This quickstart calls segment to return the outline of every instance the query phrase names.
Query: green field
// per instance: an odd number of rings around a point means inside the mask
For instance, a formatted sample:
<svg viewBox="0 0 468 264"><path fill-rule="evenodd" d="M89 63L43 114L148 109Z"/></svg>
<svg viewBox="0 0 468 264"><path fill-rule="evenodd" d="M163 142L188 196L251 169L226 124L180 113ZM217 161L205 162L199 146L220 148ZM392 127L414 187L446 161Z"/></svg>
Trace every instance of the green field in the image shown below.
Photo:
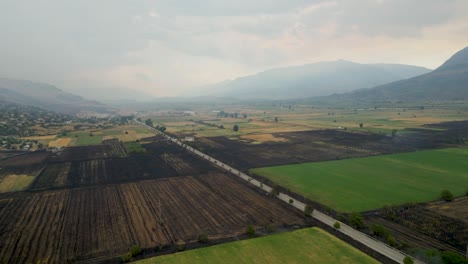
<svg viewBox="0 0 468 264"><path fill-rule="evenodd" d="M268 263L272 264L277 263L378 263L377 261L368 256L324 231L318 228L309 228L291 232L268 236L259 238L228 243L179 253L170 255L166 255L140 261L136 263L142 264L159 263L157 264L170 263L192 264L201 263L231 263L235 264L242 263Z"/></svg>
<svg viewBox="0 0 468 264"><path fill-rule="evenodd" d="M341 212L364 211L380 208L386 205L396 205L411 202L425 202L439 199L441 190L448 189L456 196L464 195L468 187L468 148L451 148L445 149L361 158L324 162L309 163L253 169L252 172L266 177L280 185L304 196Z"/></svg>

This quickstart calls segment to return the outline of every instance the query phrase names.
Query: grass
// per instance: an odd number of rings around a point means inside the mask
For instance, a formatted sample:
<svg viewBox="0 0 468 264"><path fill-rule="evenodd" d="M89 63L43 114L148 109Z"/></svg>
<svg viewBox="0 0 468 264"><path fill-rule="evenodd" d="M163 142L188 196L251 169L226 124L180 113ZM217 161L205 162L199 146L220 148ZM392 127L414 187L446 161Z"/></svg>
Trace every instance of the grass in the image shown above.
<svg viewBox="0 0 468 264"><path fill-rule="evenodd" d="M361 158L324 162L309 163L252 169L252 172L266 177L280 185L313 200L342 212L365 211L380 208L386 205L396 205L411 202L425 202L439 199L441 190L448 189L456 196L464 196L468 183L468 148L449 148L436 150Z"/></svg>
<svg viewBox="0 0 468 264"><path fill-rule="evenodd" d="M194 250L138 261L139 264L148 264L152 263L165 264L178 263L182 264L187 263L193 264L202 263L231 263L235 264L250 263L268 263L272 264L277 263L378 263L377 261L361 252L335 237L320 229L314 227L281 234L273 235L247 240L238 241Z"/></svg>
<svg viewBox="0 0 468 264"><path fill-rule="evenodd" d="M21 191L25 189L31 184L35 177L30 175L20 175L12 174L0 179L0 193L8 192Z"/></svg>

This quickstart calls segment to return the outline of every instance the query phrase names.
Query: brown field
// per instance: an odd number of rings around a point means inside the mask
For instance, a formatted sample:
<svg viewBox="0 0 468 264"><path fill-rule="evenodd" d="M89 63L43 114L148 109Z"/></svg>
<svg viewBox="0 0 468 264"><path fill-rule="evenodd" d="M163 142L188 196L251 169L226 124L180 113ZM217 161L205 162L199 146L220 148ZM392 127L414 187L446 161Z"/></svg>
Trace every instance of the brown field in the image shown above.
<svg viewBox="0 0 468 264"><path fill-rule="evenodd" d="M403 117L399 118L393 118L389 120L404 121L408 121L415 122L423 124L436 123L444 122L446 120L441 118L427 117Z"/></svg>
<svg viewBox="0 0 468 264"><path fill-rule="evenodd" d="M69 146L72 140L72 138L59 138L55 140L49 142L49 147L64 147Z"/></svg>
<svg viewBox="0 0 468 264"><path fill-rule="evenodd" d="M438 202L432 203L427 206L427 208L438 213L464 222L468 225L468 197L463 197L461 198L455 199L455 200L449 203L445 202Z"/></svg>
<svg viewBox="0 0 468 264"><path fill-rule="evenodd" d="M257 227L263 227L269 224L279 225L304 225L303 217L288 210L276 199L266 197L249 188L237 179L223 174L209 174L196 177L181 177L90 188L0 195L0 232L2 236L0 243L0 263L63 263L98 259L103 260L115 257L126 252L133 243L145 249L154 249L162 245L171 245L178 241L195 242L203 232L214 238L226 238L244 233L247 224L252 224Z"/></svg>
<svg viewBox="0 0 468 264"><path fill-rule="evenodd" d="M284 142L288 141L286 138L278 137L271 134L250 134L246 135L242 135L240 138L254 141L259 142Z"/></svg>
<svg viewBox="0 0 468 264"><path fill-rule="evenodd" d="M46 135L44 136L31 136L22 138L22 139L35 140L39 140L37 141L44 140L51 140L56 138L56 135Z"/></svg>

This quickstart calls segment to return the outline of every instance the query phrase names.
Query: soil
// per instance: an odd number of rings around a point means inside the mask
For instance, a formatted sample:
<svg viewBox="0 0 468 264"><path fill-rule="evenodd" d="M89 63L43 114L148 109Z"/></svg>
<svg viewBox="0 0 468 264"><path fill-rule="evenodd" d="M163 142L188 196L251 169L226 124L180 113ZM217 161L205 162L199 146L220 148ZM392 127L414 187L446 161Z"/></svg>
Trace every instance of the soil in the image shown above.
<svg viewBox="0 0 468 264"><path fill-rule="evenodd" d="M461 143L459 139L468 138L468 121L462 122L452 122L432 125L433 128L442 128L446 130L420 129L413 130L408 133L398 135L394 137L378 134L372 134L361 132L352 132L341 130L321 130L283 133L274 133L273 136L286 139L286 142L266 142L262 144L253 144L255 141L239 140L233 140L223 136L219 137L199 138L194 142L188 143L201 151L235 167L246 170L251 168L320 161L362 157L374 155L396 153L453 146Z"/></svg>

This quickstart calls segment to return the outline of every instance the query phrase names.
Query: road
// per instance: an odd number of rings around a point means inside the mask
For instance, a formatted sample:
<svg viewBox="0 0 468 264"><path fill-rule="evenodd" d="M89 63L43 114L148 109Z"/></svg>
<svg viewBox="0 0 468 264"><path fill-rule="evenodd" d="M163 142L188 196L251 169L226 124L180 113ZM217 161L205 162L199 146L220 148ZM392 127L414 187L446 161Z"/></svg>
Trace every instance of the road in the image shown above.
<svg viewBox="0 0 468 264"><path fill-rule="evenodd" d="M341 227L337 230L368 247L393 260L398 263L403 263L404 258L408 255L388 245L341 222L315 209L314 209L311 216L323 223L331 227L337 222L339 222ZM273 188L254 179L248 175L201 152L166 134L156 129L136 120L133 120L138 124L147 128L161 135L170 141L203 158L229 172L245 180L266 192L270 192ZM293 198L288 195L280 192L277 198L298 209L304 211L306 204ZM420 264L424 262L413 258L414 263ZM293 202L289 203L291 199Z"/></svg>

